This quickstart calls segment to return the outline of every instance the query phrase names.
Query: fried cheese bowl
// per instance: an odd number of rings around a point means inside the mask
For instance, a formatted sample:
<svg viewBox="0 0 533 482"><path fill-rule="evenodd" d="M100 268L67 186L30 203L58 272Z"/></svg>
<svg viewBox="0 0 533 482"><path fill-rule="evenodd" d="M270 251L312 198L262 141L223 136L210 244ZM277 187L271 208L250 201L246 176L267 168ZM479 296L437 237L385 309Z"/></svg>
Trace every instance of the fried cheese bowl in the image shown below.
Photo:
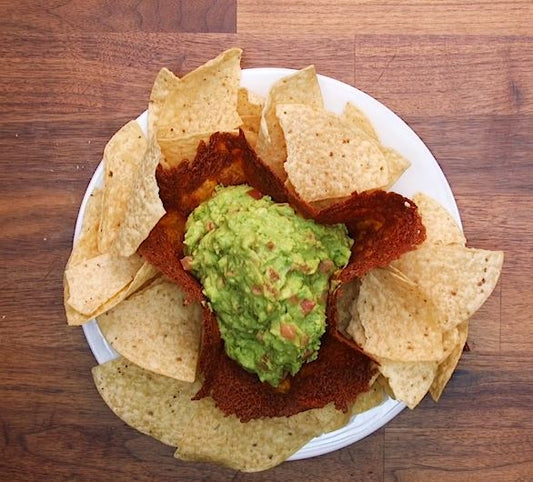
<svg viewBox="0 0 533 482"><path fill-rule="evenodd" d="M429 391L437 401L461 356L466 340L469 318L490 295L498 279L504 254L466 247L463 233L445 209L425 194L410 199L388 190L409 166L409 160L382 144L367 116L353 104L346 104L342 115L326 111L314 67L303 69L274 83L265 100L240 87L240 49L231 49L179 79L165 68L158 73L150 96L147 136L134 120L113 135L104 152L104 185L90 193L82 228L65 271L65 307L69 324L78 326L96 317L101 332L121 357L93 368L93 378L103 399L117 415L134 428L176 448L175 456L184 460L212 461L243 471L265 470L282 462L315 437L347 425L352 415L369 409L391 396L413 409Z"/></svg>

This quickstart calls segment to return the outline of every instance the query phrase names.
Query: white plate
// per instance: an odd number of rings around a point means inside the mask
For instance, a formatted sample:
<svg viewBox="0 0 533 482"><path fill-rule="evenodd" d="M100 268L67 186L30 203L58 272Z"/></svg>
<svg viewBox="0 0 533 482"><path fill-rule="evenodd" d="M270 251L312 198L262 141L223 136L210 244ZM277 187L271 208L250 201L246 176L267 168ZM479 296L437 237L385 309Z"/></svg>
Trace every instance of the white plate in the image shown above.
<svg viewBox="0 0 533 482"><path fill-rule="evenodd" d="M444 175L430 151L412 129L387 107L368 95L349 85L325 76L318 76L327 109L339 113L343 110L345 103L349 101L361 108L371 120L383 144L396 150L411 161L411 166L391 189L408 197L419 191L427 193L447 208L457 222L461 225L459 214L452 192ZM359 415L353 417L349 424L341 429L321 436L314 439L292 456L289 460L303 459L317 456L337 450L364 438L383 426L404 409L405 405L389 398L379 406ZM243 69L241 84L256 93L265 96L273 83L281 77L291 74L295 70L276 68ZM96 322L92 320L82 327L91 349L98 363L103 363L118 356L102 335ZM76 225L75 238L79 235L88 197L95 187L102 185L103 179L103 166L101 162L92 178L80 208ZM147 131L147 112L144 112L137 120L143 129Z"/></svg>

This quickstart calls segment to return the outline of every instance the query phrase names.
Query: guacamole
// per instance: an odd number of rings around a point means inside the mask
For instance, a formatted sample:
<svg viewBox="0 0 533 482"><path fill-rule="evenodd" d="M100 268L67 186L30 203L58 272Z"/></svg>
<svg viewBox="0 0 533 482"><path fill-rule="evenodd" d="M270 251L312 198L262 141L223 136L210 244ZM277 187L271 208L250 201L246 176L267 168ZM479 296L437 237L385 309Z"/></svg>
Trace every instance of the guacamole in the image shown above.
<svg viewBox="0 0 533 482"><path fill-rule="evenodd" d="M216 188L214 196L196 208L187 219L185 238L186 263L203 284L204 291L217 315L221 334L228 355L246 369L256 373L261 380L276 386L289 374L294 375L304 363L314 360L317 356L321 337L325 330L325 310L330 277L334 271L348 263L352 242L344 225L324 226L298 216L288 204L278 204L247 185Z"/></svg>

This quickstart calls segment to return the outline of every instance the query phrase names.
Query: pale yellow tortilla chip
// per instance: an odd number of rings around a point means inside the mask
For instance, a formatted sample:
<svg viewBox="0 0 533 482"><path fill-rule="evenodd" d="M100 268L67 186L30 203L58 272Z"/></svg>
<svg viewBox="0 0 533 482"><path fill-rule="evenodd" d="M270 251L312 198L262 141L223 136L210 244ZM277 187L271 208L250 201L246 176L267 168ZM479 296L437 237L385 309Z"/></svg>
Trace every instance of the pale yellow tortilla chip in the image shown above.
<svg viewBox="0 0 533 482"><path fill-rule="evenodd" d="M240 88L239 90L237 110L242 122L241 128L250 146L255 149L257 142L260 127L262 108L263 110L263 99L245 88Z"/></svg>
<svg viewBox="0 0 533 482"><path fill-rule="evenodd" d="M132 427L167 444L179 447L175 456L185 460L206 460L224 464L234 469L251 472L267 469L280 463L317 435L337 429L349 421L349 413L338 412L331 404L321 409L310 410L291 417L268 418L242 423L234 416L225 416L209 397L195 402L191 400L201 386L199 382L191 384L166 377L144 370L123 358L95 367L92 371L95 383L102 397L115 414Z"/></svg>
<svg viewBox="0 0 533 482"><path fill-rule="evenodd" d="M89 315L124 288L130 284L143 263L142 259L137 255L126 258L105 253L67 268L65 272L65 277L69 287L69 297L67 301L70 306L83 315Z"/></svg>
<svg viewBox="0 0 533 482"><path fill-rule="evenodd" d="M394 398L405 403L411 409L415 408L420 402L428 391L436 375L438 362L407 362L393 361L385 359L379 359L380 365L379 370L387 379L390 387L394 394Z"/></svg>
<svg viewBox="0 0 533 482"><path fill-rule="evenodd" d="M193 382L195 378L203 316L201 307L197 302L184 307L184 294L175 283L160 279L138 292L109 311L101 315L97 319L100 328L105 337L116 351L142 368L183 381Z"/></svg>
<svg viewBox="0 0 533 482"><path fill-rule="evenodd" d="M100 254L98 250L98 231L100 220L102 204L103 191L97 188L89 196L84 214L82 226L79 237L75 240L72 251L65 269L97 256ZM63 277L64 291L64 306L68 325L81 325L86 321L85 316L79 313L70 306L67 301L70 296L70 290L64 273Z"/></svg>
<svg viewBox="0 0 533 482"><path fill-rule="evenodd" d="M444 331L450 330L471 317L482 305L491 294L499 278L504 258L503 252L466 248L457 244L451 245L426 245L405 254L392 264L414 282L425 295L434 302L439 311L438 319Z"/></svg>
<svg viewBox="0 0 533 482"><path fill-rule="evenodd" d="M157 75L152 88L149 101L148 114L148 138L156 135L160 112L166 99L172 90L176 88L179 82L179 78L166 68L162 68Z"/></svg>
<svg viewBox="0 0 533 482"><path fill-rule="evenodd" d="M122 256L127 257L134 254L142 242L146 239L153 228L165 213L164 207L159 195L159 188L156 178L156 169L161 160L161 152L156 140L152 138L134 180L122 223L111 251Z"/></svg>
<svg viewBox="0 0 533 482"><path fill-rule="evenodd" d="M283 164L287 157L285 139L276 112L277 104L303 104L311 107L320 108L324 107L322 95L314 66L309 66L291 75L287 76L274 83L269 92L263 109L259 134L256 148L258 156L284 181L287 176Z"/></svg>
<svg viewBox="0 0 533 482"><path fill-rule="evenodd" d="M468 334L468 326L469 322L467 319L457 326L459 336L454 347L448 355L446 359L439 364L435 378L429 390L432 397L435 401L439 400L446 385L452 376L457 365L462 355Z"/></svg>
<svg viewBox="0 0 533 482"><path fill-rule="evenodd" d="M416 288L384 269L374 269L362 278L357 305L359 319L364 331L365 340L362 346L365 352L376 357L399 361L427 361L440 360L443 355L443 347L442 330L436 317L438 313L431 301ZM348 332L357 339L357 332L361 329L357 327L348 327ZM358 321L354 316L352 323L357 325Z"/></svg>
<svg viewBox="0 0 533 482"><path fill-rule="evenodd" d="M363 131L370 139L374 141L386 160L388 166L389 178L383 188L388 189L396 182L407 169L411 163L404 157L395 150L391 148L383 146L372 124L363 111L351 103L347 103L343 112L342 117L349 123Z"/></svg>
<svg viewBox="0 0 533 482"><path fill-rule="evenodd" d="M86 207L83 218L82 228L78 238L74 243L72 251L67 264L67 267L99 255L97 238L101 214L103 194L102 189L96 188L90 195L87 201Z"/></svg>
<svg viewBox="0 0 533 482"><path fill-rule="evenodd" d="M276 112L285 137L287 152L287 159L284 165L289 180L299 195L308 202L347 196L356 191L361 192L382 187L387 184L389 175L387 162L376 144L359 130L344 122L341 117L333 113L303 105L294 104L284 105L277 105Z"/></svg>
<svg viewBox="0 0 533 482"><path fill-rule="evenodd" d="M126 211L137 176L147 148L147 141L137 121L131 121L116 132L104 149L104 193L98 239L98 248L101 253L110 252L120 229L124 221Z"/></svg>
<svg viewBox="0 0 533 482"><path fill-rule="evenodd" d="M353 104L348 102L345 106L342 116L346 121L356 126L360 129L371 138L380 143L379 138L371 122L361 109L360 109Z"/></svg>
<svg viewBox="0 0 533 482"><path fill-rule="evenodd" d="M387 163L388 169L388 180L386 184L383 188L387 190L391 188L411 165L410 161L408 160L395 150L391 148L386 147L379 145L380 149Z"/></svg>
<svg viewBox="0 0 533 482"><path fill-rule="evenodd" d="M238 90L238 94L237 111L240 117L246 116L260 118L262 114L262 111L264 103L264 99L260 96L244 87L240 87Z"/></svg>
<svg viewBox="0 0 533 482"><path fill-rule="evenodd" d="M426 230L426 239L424 242L425 245L434 244L458 244L462 246L466 245L466 239L462 231L447 210L431 197L422 193L418 193L413 196L413 200L417 206Z"/></svg>
<svg viewBox="0 0 533 482"><path fill-rule="evenodd" d="M158 142L163 156L162 163L165 167L170 168L177 166L186 160L192 162L196 155L198 147L201 141L208 142L211 134L210 132L195 133L184 137L172 137L172 134L169 130L169 128L164 128L159 130Z"/></svg>
<svg viewBox="0 0 533 482"><path fill-rule="evenodd" d="M167 163L172 166L178 165L184 160L193 158L190 140L184 148L180 139L197 137L201 134L202 138L218 131L225 132L235 131L242 123L237 111L238 92L241 74L240 63L242 49L233 48L226 51L183 77L168 94L159 114L157 133L157 138L161 146L163 155ZM180 147L168 148L176 143Z"/></svg>
<svg viewBox="0 0 533 482"><path fill-rule="evenodd" d="M116 306L123 300L134 293L156 277L161 274L154 266L147 262L144 263L136 274L132 282L97 308L95 311L87 315L81 314L75 310L65 301L67 316L68 325L80 325L106 312ZM67 283L65 281L65 300L68 300L70 294Z"/></svg>

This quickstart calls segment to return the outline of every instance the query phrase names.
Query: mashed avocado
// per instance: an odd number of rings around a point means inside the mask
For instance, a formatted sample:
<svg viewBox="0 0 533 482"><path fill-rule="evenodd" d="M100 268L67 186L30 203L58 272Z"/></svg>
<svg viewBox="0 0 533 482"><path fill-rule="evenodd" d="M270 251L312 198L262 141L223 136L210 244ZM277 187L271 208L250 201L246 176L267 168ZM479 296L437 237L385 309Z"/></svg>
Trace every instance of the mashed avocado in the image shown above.
<svg viewBox="0 0 533 482"><path fill-rule="evenodd" d="M227 354L248 370L257 373L260 379L276 387L288 373L294 375L304 362L312 361L317 357L321 336L325 330L325 309L330 277L334 271L348 262L352 241L348 236L344 225L324 226L300 217L288 204L276 204L268 196L260 197L259 193L248 186L242 185L217 189L213 197L195 209L187 220L185 238L185 250L191 270L202 282L205 293L218 317L220 330Z"/></svg>

